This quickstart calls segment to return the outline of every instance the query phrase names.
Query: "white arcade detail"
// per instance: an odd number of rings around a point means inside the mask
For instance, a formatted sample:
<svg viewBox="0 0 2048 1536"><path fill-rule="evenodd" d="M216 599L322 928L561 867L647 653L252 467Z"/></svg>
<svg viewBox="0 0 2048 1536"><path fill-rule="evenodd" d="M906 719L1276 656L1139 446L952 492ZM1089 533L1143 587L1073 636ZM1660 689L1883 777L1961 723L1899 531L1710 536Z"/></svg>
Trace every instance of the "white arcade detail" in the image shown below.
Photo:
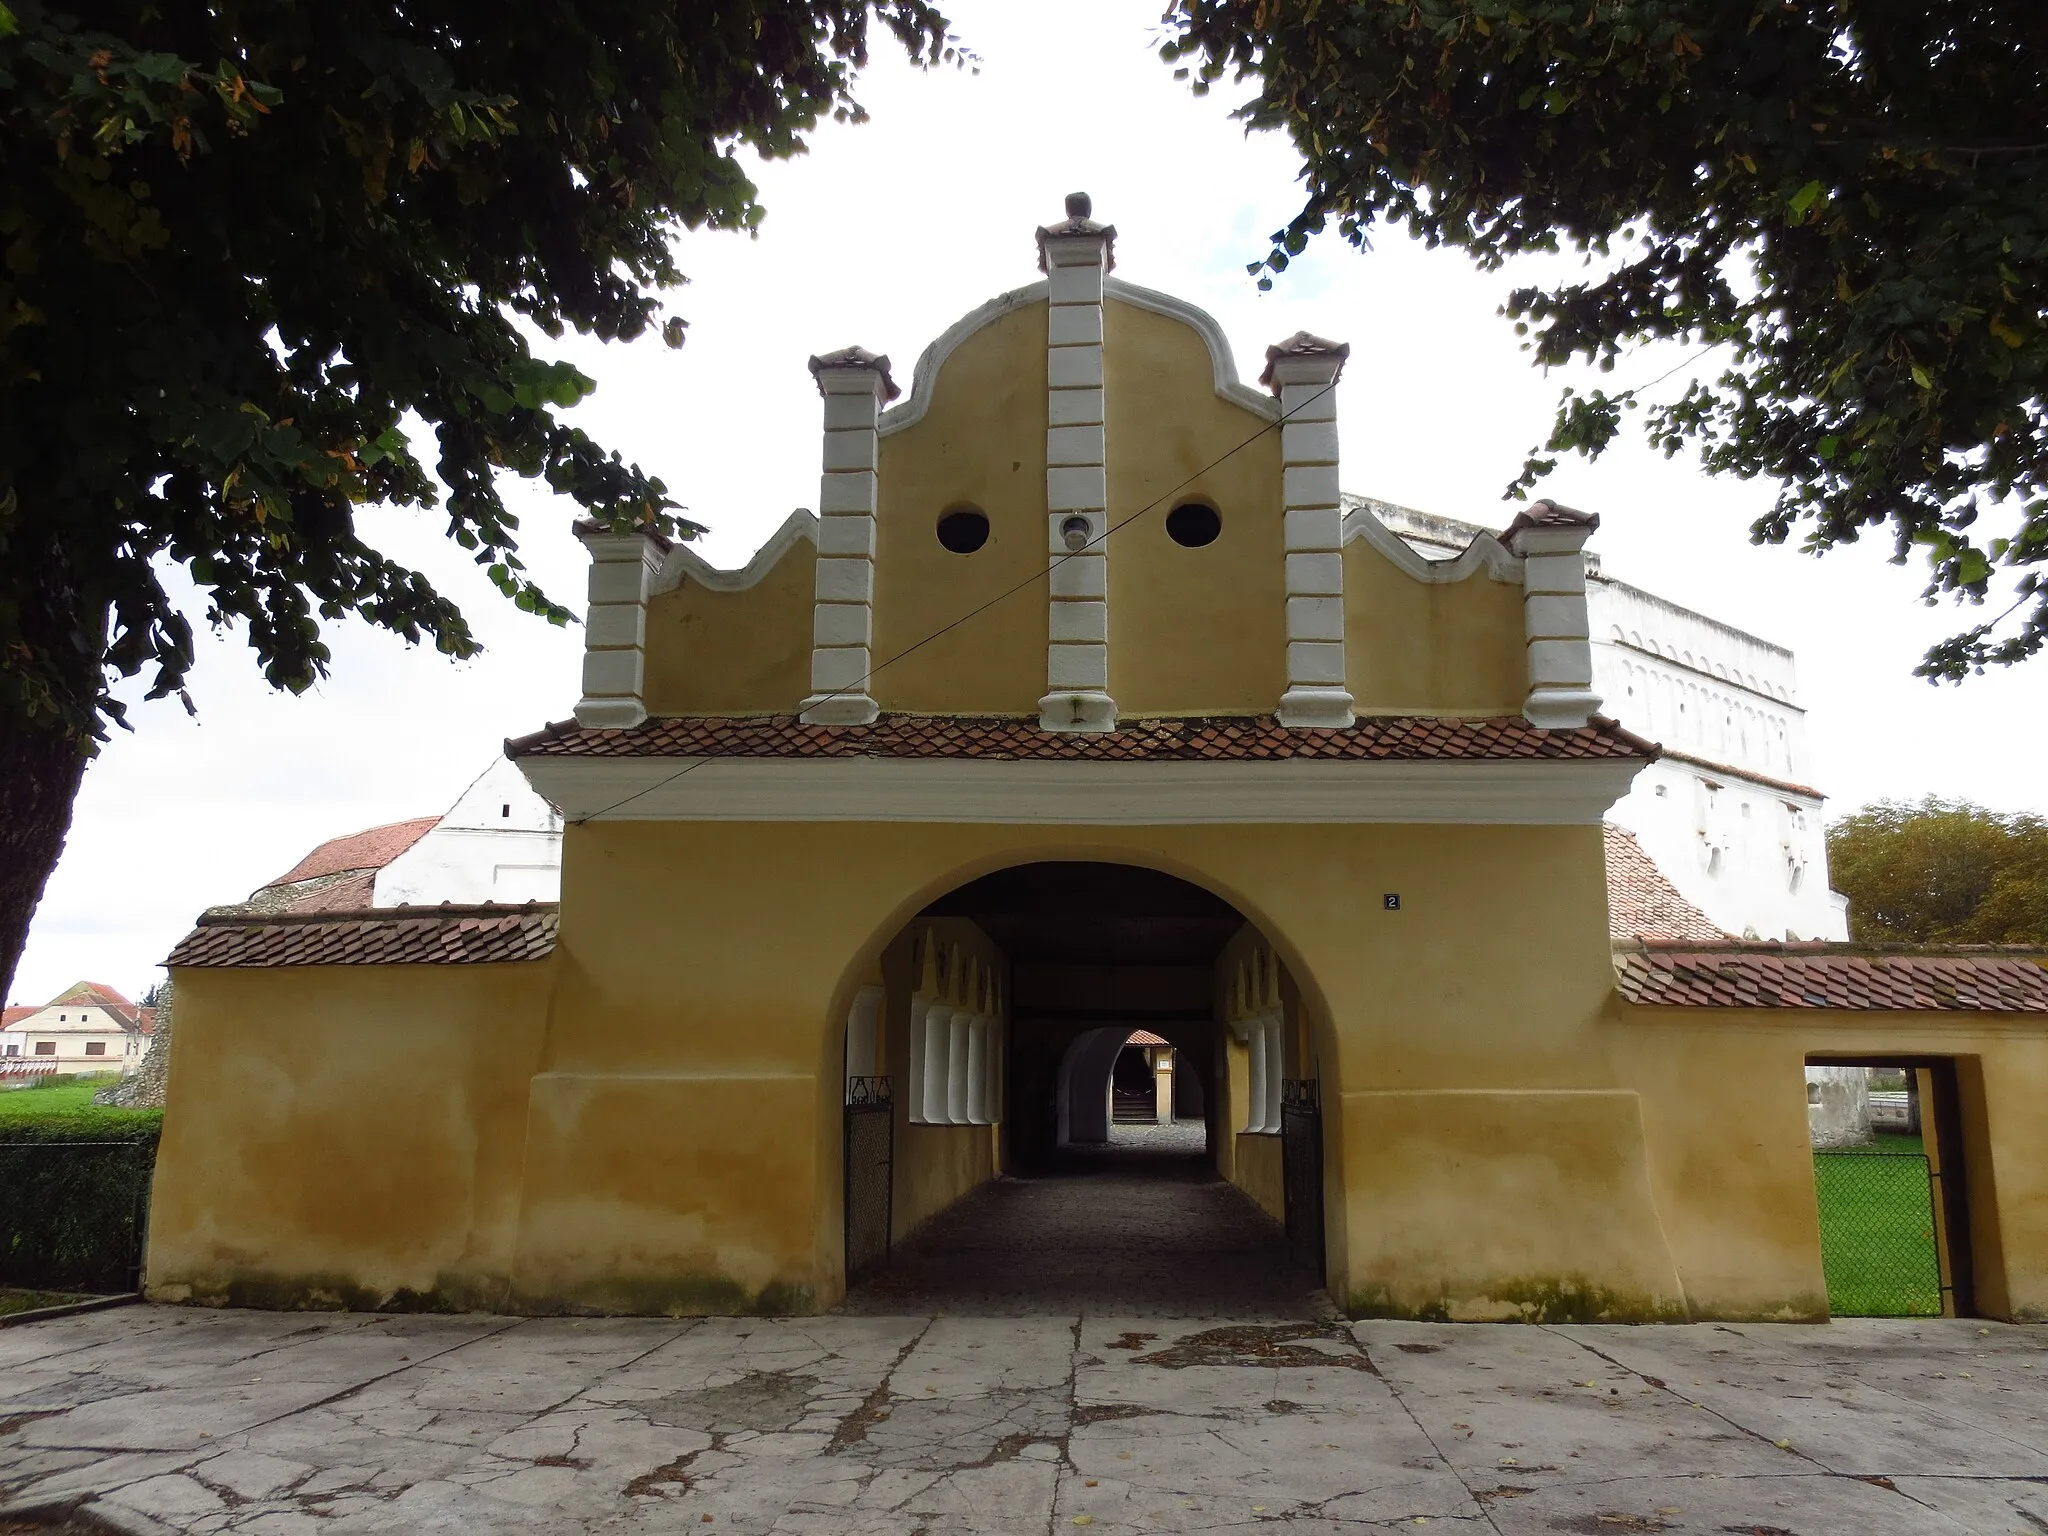
<svg viewBox="0 0 2048 1536"><path fill-rule="evenodd" d="M931 932L917 938L918 983L911 998L908 1019L908 1071L898 1093L905 1102L909 1123L923 1125L992 1125L1000 1122L1003 1093L1004 1002L999 978L978 960ZM871 1075L879 1058L876 1030L880 1001L879 989L868 989L857 999L849 1026L848 1075ZM867 1074L856 1071L856 1059L866 1064Z"/></svg>
<svg viewBox="0 0 2048 1536"><path fill-rule="evenodd" d="M1279 1134L1282 1128L1281 1085L1287 1073L1285 1012L1279 984L1279 965L1273 956L1257 948L1236 968L1231 984L1226 1025L1233 1037L1246 1048L1248 1063L1247 1118L1240 1130L1245 1134Z"/></svg>

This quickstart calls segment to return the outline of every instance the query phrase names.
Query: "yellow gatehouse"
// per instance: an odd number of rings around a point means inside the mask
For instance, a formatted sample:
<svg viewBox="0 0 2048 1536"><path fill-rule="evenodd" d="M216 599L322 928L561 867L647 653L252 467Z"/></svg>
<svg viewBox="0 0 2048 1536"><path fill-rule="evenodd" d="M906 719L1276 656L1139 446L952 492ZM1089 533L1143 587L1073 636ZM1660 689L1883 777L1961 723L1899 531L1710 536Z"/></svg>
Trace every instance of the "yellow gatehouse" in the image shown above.
<svg viewBox="0 0 2048 1536"><path fill-rule="evenodd" d="M581 530L592 560L584 691L571 719L507 743L509 756L564 819L560 904L210 914L172 956L178 1015L148 1260L153 1295L214 1302L648 1312L816 1310L836 1303L854 1269L989 1179L1101 1134L1117 1052L1143 1029L1161 1103L1204 1121L1216 1168L1272 1214L1352 1314L1457 1319L1826 1317L1803 1069L1809 1061L1894 1061L1926 1082L1949 1310L2048 1316L2048 973L2030 955L1916 955L1611 933L1606 814L1659 749L1597 711L1586 612L1588 515L1540 501L1449 559L1428 558L1339 491L1338 343L1300 333L1270 348L1255 388L1207 314L1111 275L1115 235L1078 196L1036 239L1043 280L992 299L936 339L901 383L886 359L854 347L810 359L823 408L819 508L794 514L743 570L722 571L655 536Z"/></svg>

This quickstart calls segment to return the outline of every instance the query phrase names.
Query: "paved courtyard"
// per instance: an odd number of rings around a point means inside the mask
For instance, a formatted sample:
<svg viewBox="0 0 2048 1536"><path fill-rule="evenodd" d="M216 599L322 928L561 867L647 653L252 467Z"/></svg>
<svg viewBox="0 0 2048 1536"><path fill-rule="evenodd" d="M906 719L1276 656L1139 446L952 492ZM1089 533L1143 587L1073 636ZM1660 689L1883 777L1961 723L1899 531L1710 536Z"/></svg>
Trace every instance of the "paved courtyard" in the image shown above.
<svg viewBox="0 0 2048 1536"><path fill-rule="evenodd" d="M1969 1322L1653 1328L1255 1322L1104 1315L868 1316L693 1321L277 1314L134 1307L0 1330L0 1514L67 1510L126 1531L256 1533L681 1531L840 1533L1347 1531L1424 1525L1492 1533L1728 1532L1794 1534L2048 1533L2048 1332Z"/></svg>
<svg viewBox="0 0 2048 1536"><path fill-rule="evenodd" d="M1184 1532L1334 1533L1427 1526L1502 1536L1658 1532L1756 1536L2048 1536L2048 1330L1959 1321L1821 1326L1541 1327L1344 1323L1286 1262L1277 1227L1211 1173L1169 1127L1067 1161L1057 1177L999 1181L949 1210L839 1313L814 1318L665 1320L284 1314L138 1306L0 1329L0 1517L75 1517L72 1528L264 1536L718 1531L833 1536Z"/></svg>

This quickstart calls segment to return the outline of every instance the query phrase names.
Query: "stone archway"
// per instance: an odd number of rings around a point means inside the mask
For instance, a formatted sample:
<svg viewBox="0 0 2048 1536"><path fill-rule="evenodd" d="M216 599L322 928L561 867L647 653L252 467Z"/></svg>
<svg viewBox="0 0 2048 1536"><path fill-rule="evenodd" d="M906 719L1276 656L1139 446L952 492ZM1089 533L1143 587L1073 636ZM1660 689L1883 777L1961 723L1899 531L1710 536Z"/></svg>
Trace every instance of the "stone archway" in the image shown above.
<svg viewBox="0 0 2048 1536"><path fill-rule="evenodd" d="M1251 954L1273 954L1257 927L1229 901L1180 877L1134 864L1059 859L1011 865L966 881L925 904L882 948L876 1065L896 1083L896 1240L915 1249L938 1227L970 1221L974 1230L956 1246L990 1283L1029 1290L1035 1273L1049 1285L1117 1284L1117 1274L1188 1277L1218 1266L1241 1297L1251 1275L1264 1275L1275 1306L1298 1290L1264 1182L1247 1189L1217 1152L1248 1134L1273 1142L1260 1150L1278 1167L1278 1127L1251 1120L1244 1094L1243 1042L1233 1031L1229 990ZM1110 1133L1110 1074L1133 1038L1143 1041L1145 1073L1156 1073L1158 1122ZM902 1265L870 1285L902 1300ZM1301 1074L1314 1071L1303 1046L1290 1059ZM1194 1108L1193 1120L1175 1120L1176 1102ZM1170 1060L1177 1093L1169 1100L1164 1069ZM865 1038L847 1060L870 1060Z"/></svg>

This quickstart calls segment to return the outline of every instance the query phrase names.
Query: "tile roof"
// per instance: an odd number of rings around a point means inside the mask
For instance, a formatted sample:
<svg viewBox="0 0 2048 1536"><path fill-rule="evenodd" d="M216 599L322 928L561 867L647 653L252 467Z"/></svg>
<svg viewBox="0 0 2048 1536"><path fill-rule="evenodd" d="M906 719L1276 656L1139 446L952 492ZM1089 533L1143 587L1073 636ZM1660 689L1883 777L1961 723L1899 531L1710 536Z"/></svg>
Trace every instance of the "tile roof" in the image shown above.
<svg viewBox="0 0 2048 1536"><path fill-rule="evenodd" d="M1413 716L1365 717L1347 731L1299 731L1282 728L1272 716L1163 718L1127 721L1110 733L1046 732L1033 717L885 714L866 726L806 725L792 715L655 718L631 729L601 729L560 722L505 744L509 757L831 757L1126 760L1131 761L1324 759L1361 760L1652 759L1659 749L1602 716L1578 730L1544 731L1518 716L1465 719Z"/></svg>
<svg viewBox="0 0 2048 1536"><path fill-rule="evenodd" d="M382 868L412 846L441 819L436 815L371 828L321 843L290 870L265 886L283 885L347 871Z"/></svg>
<svg viewBox="0 0 2048 1536"><path fill-rule="evenodd" d="M133 1016L136 1005L111 986L91 981L79 981L51 1000L51 1004L79 1004L105 1006L125 1016Z"/></svg>
<svg viewBox="0 0 2048 1536"><path fill-rule="evenodd" d="M0 1009L0 1028L6 1028L40 1011L41 1005L9 1005Z"/></svg>
<svg viewBox="0 0 2048 1536"><path fill-rule="evenodd" d="M1618 985L1623 998L1639 1005L1726 1008L1828 1009L1852 1011L1960 1011L2048 1014L2048 951L2013 949L1931 951L1860 949L1852 945L1726 943L1716 944L1652 943L1615 952Z"/></svg>
<svg viewBox="0 0 2048 1536"><path fill-rule="evenodd" d="M1125 1041L1126 1046L1151 1047L1162 1047L1171 1045L1168 1040L1150 1031L1140 1029L1131 1033Z"/></svg>
<svg viewBox="0 0 2048 1536"><path fill-rule="evenodd" d="M487 964L544 959L553 951L558 927L558 907L530 902L521 907L481 906L401 907L349 913L242 915L209 912L174 949L165 964L201 968L409 964Z"/></svg>
<svg viewBox="0 0 2048 1536"><path fill-rule="evenodd" d="M291 892L288 899L275 910L296 913L360 911L374 907L373 895L377 871L373 869L347 871L330 879L313 882L308 886Z"/></svg>
<svg viewBox="0 0 2048 1536"><path fill-rule="evenodd" d="M1683 763L1717 777L1733 778L1776 791L1794 794L1817 801L1828 798L1813 787L1790 781L1773 778L1755 772L1666 747L1662 753L1664 760Z"/></svg>
<svg viewBox="0 0 2048 1536"><path fill-rule="evenodd" d="M1629 831L1611 823L1604 827L1610 935L1613 940L1648 939L1720 942L1731 937L1679 892Z"/></svg>

